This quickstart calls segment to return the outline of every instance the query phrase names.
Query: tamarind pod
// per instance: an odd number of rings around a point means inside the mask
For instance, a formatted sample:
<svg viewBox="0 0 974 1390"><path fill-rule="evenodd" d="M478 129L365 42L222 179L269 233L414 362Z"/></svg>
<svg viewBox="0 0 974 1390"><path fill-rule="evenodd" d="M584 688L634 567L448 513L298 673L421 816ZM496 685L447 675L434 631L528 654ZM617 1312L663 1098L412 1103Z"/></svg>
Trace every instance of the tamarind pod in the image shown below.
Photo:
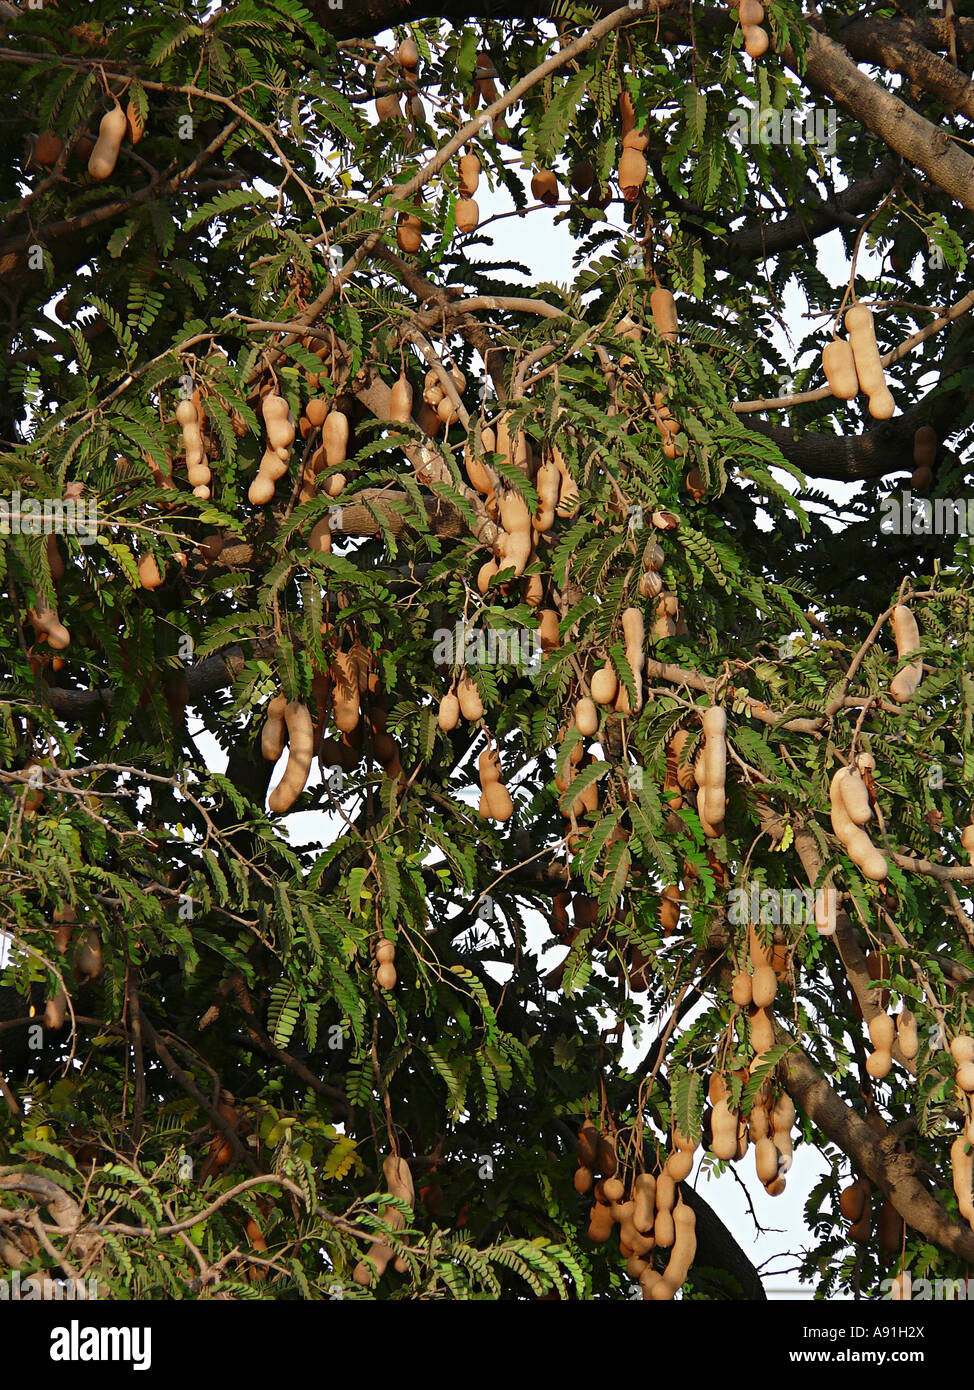
<svg viewBox="0 0 974 1390"><path fill-rule="evenodd" d="M597 1159L599 1139L599 1132L592 1122L586 1119L579 1128L577 1138L579 1162L590 1169L594 1170Z"/></svg>
<svg viewBox="0 0 974 1390"><path fill-rule="evenodd" d="M884 1049L877 1049L868 1056L865 1066L866 1071L873 1079L882 1080L888 1075L892 1065L891 1053Z"/></svg>
<svg viewBox="0 0 974 1390"><path fill-rule="evenodd" d="M486 817L503 823L509 819L513 813L514 808L512 799L506 786L500 782L488 784L483 792L481 815L486 810Z"/></svg>
<svg viewBox="0 0 974 1390"><path fill-rule="evenodd" d="M456 201L454 212L455 226L459 232L467 234L475 230L479 223L479 207L475 199L469 198L461 198Z"/></svg>
<svg viewBox="0 0 974 1390"><path fill-rule="evenodd" d="M618 1163L614 1140L607 1136L603 1135L598 1140L596 1152L595 1170L604 1181L613 1178L617 1171Z"/></svg>
<svg viewBox="0 0 974 1390"><path fill-rule="evenodd" d="M321 428L321 439L328 467L334 467L346 461L350 429L348 417L340 410L331 410L325 420Z"/></svg>
<svg viewBox="0 0 974 1390"><path fill-rule="evenodd" d="M477 576L477 587L482 596L486 596L491 581L499 572L499 567L496 560L492 559L486 562L480 569Z"/></svg>
<svg viewBox="0 0 974 1390"><path fill-rule="evenodd" d="M896 1017L896 1033L901 1053L905 1061L912 1061L917 1057L919 1049L919 1042L916 1018L905 1003L901 1007L900 1013Z"/></svg>
<svg viewBox="0 0 974 1390"><path fill-rule="evenodd" d="M870 308L857 303L846 311L845 322L853 352L857 374L861 388L870 399L886 391L887 387L876 340L873 316Z"/></svg>
<svg viewBox="0 0 974 1390"><path fill-rule="evenodd" d="M408 254L414 254L419 251L422 243L422 223L417 216L410 214L402 214L397 229L396 239L399 249ZM398 102L395 101L395 114L399 114Z"/></svg>
<svg viewBox="0 0 974 1390"><path fill-rule="evenodd" d="M468 440L464 448L464 455L465 469L471 485L484 496L489 496L493 494L494 490L493 482L484 462L475 455ZM484 431L480 434L483 441L483 437Z"/></svg>
<svg viewBox="0 0 974 1390"><path fill-rule="evenodd" d="M974 1092L974 1062L963 1062L957 1068L955 1074L955 1082L959 1089L968 1094Z"/></svg>
<svg viewBox="0 0 974 1390"><path fill-rule="evenodd" d="M619 1211L614 1213L614 1217L620 1224L625 1218L622 1210L625 1188L621 1180L616 1175L603 1180L602 1187L605 1200L611 1204L619 1205Z"/></svg>
<svg viewBox="0 0 974 1390"><path fill-rule="evenodd" d="M592 1205L587 1235L593 1243L603 1243L609 1239L614 1224L609 1206L597 1202Z"/></svg>
<svg viewBox="0 0 974 1390"><path fill-rule="evenodd" d="M558 516L564 519L574 516L578 510L580 499L580 494L576 481L563 469L562 474L559 498L556 510Z"/></svg>
<svg viewBox="0 0 974 1390"><path fill-rule="evenodd" d="M832 395L838 399L851 400L858 394L859 384L851 343L844 339L835 338L824 347L822 358L823 370Z"/></svg>
<svg viewBox="0 0 974 1390"><path fill-rule="evenodd" d="M769 1196L774 1197L780 1196L786 1190L786 1179L782 1176L778 1176L774 1181L765 1185L765 1189Z"/></svg>
<svg viewBox="0 0 974 1390"><path fill-rule="evenodd" d="M143 588L153 590L159 587L163 582L163 576L160 571L154 555L150 552L146 552L139 560L137 568L138 577Z"/></svg>
<svg viewBox="0 0 974 1390"><path fill-rule="evenodd" d="M664 934L668 934L678 928L680 917L680 902L679 889L674 885L669 885L663 889L659 906L659 918Z"/></svg>
<svg viewBox="0 0 974 1390"><path fill-rule="evenodd" d="M99 134L88 161L88 172L92 178L101 181L107 179L114 171L127 126L125 114L121 106L117 104L103 116L99 125Z"/></svg>
<svg viewBox="0 0 974 1390"><path fill-rule="evenodd" d="M662 593L663 582L659 574L651 570L647 570L640 577L637 584L637 590L640 596L645 599L655 599Z"/></svg>
<svg viewBox="0 0 974 1390"><path fill-rule="evenodd" d="M886 877L888 866L885 857L872 843L867 834L854 823L848 812L842 792L843 781L850 769L839 769L830 782L830 805L833 830L852 860L866 876L877 882Z"/></svg>
<svg viewBox="0 0 974 1390"><path fill-rule="evenodd" d="M755 1053L760 1056L769 1050L774 1044L773 1022L769 1011L764 1008L756 1008L752 1006L749 1017L750 1021L751 1044Z"/></svg>
<svg viewBox="0 0 974 1390"><path fill-rule="evenodd" d="M958 1034L950 1041L949 1048L950 1054L958 1066L974 1061L974 1039L964 1034Z"/></svg>
<svg viewBox="0 0 974 1390"><path fill-rule="evenodd" d="M650 298L650 309L657 331L664 340L671 343L675 343L677 339L678 327L678 317L674 297L670 291L657 286L652 292Z"/></svg>
<svg viewBox="0 0 974 1390"><path fill-rule="evenodd" d="M377 942L375 948L375 956L378 963L394 962L395 956L395 943L382 936Z"/></svg>
<svg viewBox="0 0 974 1390"><path fill-rule="evenodd" d="M855 1224L862 1218L870 1191L870 1185L866 1180L859 1178L841 1191L839 1204L841 1213L850 1223Z"/></svg>
<svg viewBox="0 0 974 1390"><path fill-rule="evenodd" d="M694 783L694 773L692 764L682 758L683 751L690 736L689 731L684 729L678 729L673 735L668 745L667 758L672 753L674 773L678 786L684 790L692 790Z"/></svg>
<svg viewBox="0 0 974 1390"><path fill-rule="evenodd" d="M974 859L974 824L969 824L963 828L961 839L962 848Z"/></svg>
<svg viewBox="0 0 974 1390"><path fill-rule="evenodd" d="M101 940L96 930L90 929L83 942L75 963L75 975L80 984L98 979L103 972L103 956Z"/></svg>
<svg viewBox="0 0 974 1390"><path fill-rule="evenodd" d="M969 1151L971 1146L964 1134L959 1134L952 1143L950 1153L953 1186L958 1205L960 1216L965 1219L974 1231L974 1195L972 1195L972 1174L974 1174L974 1152Z"/></svg>
<svg viewBox="0 0 974 1390"><path fill-rule="evenodd" d="M481 169L481 161L476 154L470 153L460 157L458 164L458 180L461 193L466 197L473 197L477 191Z"/></svg>
<svg viewBox="0 0 974 1390"><path fill-rule="evenodd" d="M891 624L897 648L898 659L919 649L920 637L917 622L911 610L906 605L896 605L891 616ZM897 703L904 703L914 694L922 678L922 659L918 658L896 673L890 685L890 694Z"/></svg>
<svg viewBox="0 0 974 1390"><path fill-rule="evenodd" d="M585 1195L592 1190L594 1183L594 1178L590 1169L580 1164L576 1170L573 1179L573 1185L576 1192L580 1195Z"/></svg>
<svg viewBox="0 0 974 1390"><path fill-rule="evenodd" d="M460 705L456 696L451 692L444 695L441 699L438 712L438 727L445 732L450 732L458 726L460 715Z"/></svg>
<svg viewBox="0 0 974 1390"><path fill-rule="evenodd" d="M484 709L478 688L467 672L464 670L457 687L457 695L461 713L466 720L473 722L483 717Z"/></svg>
<svg viewBox="0 0 974 1390"><path fill-rule="evenodd" d="M863 826L871 819L872 813L867 786L858 768L843 768L837 772L833 781L849 819L857 826Z"/></svg>
<svg viewBox="0 0 974 1390"><path fill-rule="evenodd" d="M478 759L478 768L481 785L484 790L490 784L500 782L502 775L502 771L499 756L497 750L492 748L488 748L483 750Z"/></svg>
<svg viewBox="0 0 974 1390"><path fill-rule="evenodd" d="M814 918L817 931L822 935L833 935L836 930L837 896L835 890L827 884L819 888L815 894L814 911Z"/></svg>
<svg viewBox="0 0 974 1390"><path fill-rule="evenodd" d="M633 202L638 196L648 175L648 165L644 155L637 148L625 147L622 152L618 168L618 180L625 202Z"/></svg>
<svg viewBox="0 0 974 1390"><path fill-rule="evenodd" d="M262 756L267 760L276 763L282 754L285 746L285 715L287 700L282 693L271 699L268 705L266 719L262 730L261 741Z"/></svg>
<svg viewBox="0 0 974 1390"><path fill-rule="evenodd" d="M665 561L665 554L662 548L655 540L651 539L647 542L642 554L641 562L645 570L660 571Z"/></svg>
<svg viewBox="0 0 974 1390"><path fill-rule="evenodd" d="M872 1231L871 1202L867 1201L863 1214L860 1219L851 1226L848 1233L850 1240L859 1243L865 1243L869 1241Z"/></svg>
<svg viewBox="0 0 974 1390"><path fill-rule="evenodd" d="M541 167L534 174L531 181L531 188L532 196L538 201L550 206L556 205L559 197L557 179L552 171Z"/></svg>
<svg viewBox="0 0 974 1390"><path fill-rule="evenodd" d="M584 738L592 737L598 729L598 711L596 705L591 699L585 697L576 702L574 715L576 728Z"/></svg>
<svg viewBox="0 0 974 1390"><path fill-rule="evenodd" d="M626 1257L626 1271L630 1278L639 1281L644 1272L651 1268L649 1263L643 1258L634 1253Z"/></svg>
<svg viewBox="0 0 974 1390"><path fill-rule="evenodd" d="M389 1154L384 1160L382 1166L384 1176L388 1185L388 1191L394 1196L406 1202L413 1207L415 1203L414 1183L408 1162L402 1156Z"/></svg>
<svg viewBox="0 0 974 1390"><path fill-rule="evenodd" d="M759 1141L770 1137L770 1122L767 1110L763 1102L758 1101L754 1104L748 1118L750 1141L756 1146Z"/></svg>
<svg viewBox="0 0 974 1390"><path fill-rule="evenodd" d="M915 467L932 469L935 459L937 444L937 434L931 425L919 426L914 435L913 458Z"/></svg>
<svg viewBox="0 0 974 1390"><path fill-rule="evenodd" d="M546 533L553 525L560 491L561 475L556 465L549 461L544 461L540 466L534 483L540 500L533 519L535 529Z"/></svg>
<svg viewBox="0 0 974 1390"><path fill-rule="evenodd" d="M741 0L738 9L738 18L742 28L756 27L762 25L765 17L764 5L758 0Z"/></svg>
<svg viewBox="0 0 974 1390"><path fill-rule="evenodd" d="M399 974L396 973L396 969L391 960L383 960L374 976L380 990L395 990L397 981L399 981Z"/></svg>
<svg viewBox="0 0 974 1390"><path fill-rule="evenodd" d="M553 609L540 609L538 615L539 620L538 631L542 651L546 653L554 650L560 645L559 622L559 614Z"/></svg>
<svg viewBox="0 0 974 1390"><path fill-rule="evenodd" d="M770 1138L765 1137L758 1140L755 1144L755 1169L757 1177L762 1184L772 1183L778 1174L778 1151Z"/></svg>
<svg viewBox="0 0 974 1390"><path fill-rule="evenodd" d="M676 1184L664 1168L656 1182L655 1202L656 1212L654 1223L654 1232L655 1244L661 1248L668 1248L673 1245L675 1233L672 1210L677 1196Z"/></svg>
<svg viewBox="0 0 974 1390"><path fill-rule="evenodd" d="M51 167L56 163L63 149L63 142L53 131L45 130L38 135L32 151L31 158L33 163L42 167Z"/></svg>
<svg viewBox="0 0 974 1390"><path fill-rule="evenodd" d="M670 1301L686 1280L696 1252L695 1212L681 1199L673 1215L674 1237L671 1254L661 1279L652 1285L651 1296L653 1301Z"/></svg>
<svg viewBox="0 0 974 1390"><path fill-rule="evenodd" d="M335 652L333 664L334 692L333 696L336 727L344 733L350 733L357 728L360 718L360 695L358 673L355 662L349 653Z"/></svg>
<svg viewBox="0 0 974 1390"><path fill-rule="evenodd" d="M895 1026L893 1021L887 1013L881 1011L869 1022L868 1029L870 1037L876 1050L891 1051L895 1034Z"/></svg>
<svg viewBox="0 0 974 1390"><path fill-rule="evenodd" d="M57 993L46 1000L43 1018L43 1025L46 1030L58 1031L64 1026L68 997L62 987Z"/></svg>
<svg viewBox="0 0 974 1390"><path fill-rule="evenodd" d="M756 1007L765 1009L770 1007L774 1000L777 988L777 980L773 967L761 965L755 969L752 979L752 1002Z"/></svg>
<svg viewBox="0 0 974 1390"><path fill-rule="evenodd" d="M711 706L703 712L702 720L705 737L703 760L704 773L707 791L707 809L709 818L717 825L724 820L724 787L726 772L726 710L719 706Z"/></svg>
<svg viewBox="0 0 974 1390"><path fill-rule="evenodd" d="M750 26L743 30L745 42L745 50L750 58L757 59L763 56L770 44L769 34L761 26Z"/></svg>
<svg viewBox="0 0 974 1390"><path fill-rule="evenodd" d="M530 558L533 543L531 523L531 514L521 494L512 490L507 492L499 501L501 522L507 537L503 555L505 566L513 565L515 577L521 577Z"/></svg>
<svg viewBox="0 0 974 1390"><path fill-rule="evenodd" d="M282 779L271 793L268 802L271 812L280 813L287 811L303 791L309 776L314 749L313 723L309 709L299 701L289 701L284 710L289 742L288 759Z"/></svg>
<svg viewBox="0 0 974 1390"><path fill-rule="evenodd" d="M590 683L591 695L594 702L599 705L606 706L614 702L618 689L618 679L614 669L608 660L604 666L593 674Z"/></svg>
<svg viewBox="0 0 974 1390"><path fill-rule="evenodd" d="M717 1158L726 1161L734 1160L737 1154L737 1119L725 1100L721 1099L713 1107L711 1126L712 1130L711 1150Z"/></svg>
<svg viewBox="0 0 974 1390"><path fill-rule="evenodd" d="M70 634L60 621L56 611L44 605L36 609L28 609L28 618L37 633L43 634L49 644L53 649L58 651L66 649L70 643Z"/></svg>
<svg viewBox="0 0 974 1390"><path fill-rule="evenodd" d="M741 1007L749 1005L752 1001L752 985L751 976L744 971L734 974L731 989L731 996L734 1003Z"/></svg>
<svg viewBox="0 0 974 1390"><path fill-rule="evenodd" d="M403 370L390 392L389 417L391 421L403 424L409 423L412 418L413 396L413 389Z"/></svg>
<svg viewBox="0 0 974 1390"><path fill-rule="evenodd" d="M656 1196L656 1179L650 1174L643 1173L637 1176L633 1184L633 1223L637 1232L645 1236L651 1233L654 1220Z"/></svg>
<svg viewBox="0 0 974 1390"><path fill-rule="evenodd" d="M664 1168L675 1183L680 1183L688 1177L693 1167L694 1157L692 1152L678 1150L668 1155Z"/></svg>
<svg viewBox="0 0 974 1390"><path fill-rule="evenodd" d="M873 394L868 398L868 410L871 417L880 420L890 419L895 414L895 401L889 390L886 388Z"/></svg>

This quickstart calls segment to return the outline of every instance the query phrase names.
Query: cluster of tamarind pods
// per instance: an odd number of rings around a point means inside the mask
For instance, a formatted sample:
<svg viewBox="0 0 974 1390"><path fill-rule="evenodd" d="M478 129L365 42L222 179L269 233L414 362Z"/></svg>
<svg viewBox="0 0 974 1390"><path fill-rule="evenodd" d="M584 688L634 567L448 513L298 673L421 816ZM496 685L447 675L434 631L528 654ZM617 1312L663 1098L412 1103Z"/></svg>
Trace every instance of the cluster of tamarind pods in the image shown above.
<svg viewBox="0 0 974 1390"><path fill-rule="evenodd" d="M695 1213L679 1193L679 1182L689 1174L689 1165L676 1170L683 1174L676 1178L665 1164L658 1177L642 1171L632 1176L627 1197L627 1185L620 1176L615 1141L597 1130L587 1118L578 1132L578 1166L573 1183L580 1196L592 1192L594 1199L589 1218L588 1237L597 1244L608 1241L616 1224L619 1228L619 1245L629 1276L638 1281L644 1300L671 1301L685 1282L696 1252ZM670 1251L664 1270L658 1271L651 1260L655 1249Z"/></svg>
<svg viewBox="0 0 974 1390"><path fill-rule="evenodd" d="M409 1267L406 1260L381 1238L377 1238L371 1245L363 1258L354 1267L352 1277L354 1282L362 1287L369 1287L376 1279L381 1278L391 1261L396 1272L405 1273ZM407 1161L397 1154L389 1154L383 1162L382 1168L387 1190L392 1196L405 1202L410 1208L414 1208L415 1196L413 1178ZM398 1208L391 1206L380 1207L380 1214L388 1227L396 1231L401 1231L405 1225L406 1218Z"/></svg>
<svg viewBox="0 0 974 1390"><path fill-rule="evenodd" d="M73 962L75 979L79 987L97 980L103 972L103 952L101 938L97 930L93 928L87 930L77 943ZM70 904L55 911L54 915L56 948L62 957L66 956L71 945L77 924L77 912ZM68 1002L68 993L63 986L46 999L43 1022L46 1029L59 1030L64 1026Z"/></svg>

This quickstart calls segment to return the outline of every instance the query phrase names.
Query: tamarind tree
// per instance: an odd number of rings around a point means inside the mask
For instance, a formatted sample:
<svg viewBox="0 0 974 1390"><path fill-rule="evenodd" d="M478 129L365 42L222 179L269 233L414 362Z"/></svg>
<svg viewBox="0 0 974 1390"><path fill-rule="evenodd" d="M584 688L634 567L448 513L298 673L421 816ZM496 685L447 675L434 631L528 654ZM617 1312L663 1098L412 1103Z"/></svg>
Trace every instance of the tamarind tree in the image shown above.
<svg viewBox="0 0 974 1390"><path fill-rule="evenodd" d="M763 1298L760 1276L718 1215L727 1166L754 1164L768 1194L782 1190L793 1145L820 1145L829 1167L809 1198L801 1272L818 1293L876 1292L886 1275L962 1277L974 1258L970 1147L974 722L974 613L969 556L953 504L969 483L973 380L967 267L974 208L974 19L920 5L705 4L274 0L215 3L0 5L7 147L0 239L3 332L0 763L4 961L0 1008L0 1272L90 1278L122 1297L361 1298ZM576 253L572 284L541 283L492 251L492 221L567 229ZM834 139L797 138L785 119L812 110ZM821 357L830 341L852 388Z"/></svg>

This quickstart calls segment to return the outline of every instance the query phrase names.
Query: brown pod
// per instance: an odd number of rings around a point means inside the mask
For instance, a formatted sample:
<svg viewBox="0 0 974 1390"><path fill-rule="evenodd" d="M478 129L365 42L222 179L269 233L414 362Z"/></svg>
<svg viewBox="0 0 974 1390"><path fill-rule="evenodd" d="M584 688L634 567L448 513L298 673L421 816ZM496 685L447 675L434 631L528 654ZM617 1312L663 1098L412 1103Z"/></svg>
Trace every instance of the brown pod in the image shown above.
<svg viewBox="0 0 974 1390"><path fill-rule="evenodd" d="M397 423L409 423L412 417L413 395L413 390L403 371L392 388L390 396L389 419Z"/></svg>
<svg viewBox="0 0 974 1390"><path fill-rule="evenodd" d="M152 552L147 552L140 559L138 565L138 576L142 587L151 590L158 588L165 581Z"/></svg>
<svg viewBox="0 0 974 1390"><path fill-rule="evenodd" d="M397 244L400 250L408 254L414 254L419 251L422 243L422 224L419 218L410 214L402 214L397 229Z"/></svg>
<svg viewBox="0 0 974 1390"><path fill-rule="evenodd" d="M455 206L455 223L458 230L462 233L470 233L477 228L479 221L479 208L477 202L471 198L464 198L458 200Z"/></svg>
<svg viewBox="0 0 974 1390"><path fill-rule="evenodd" d="M458 164L459 188L465 198L473 198L478 188L481 165L481 161L476 154L471 153L461 156Z"/></svg>
<svg viewBox="0 0 974 1390"><path fill-rule="evenodd" d="M33 149L32 158L34 163L43 167L52 167L57 161L63 148L63 141L50 130L46 130L38 136Z"/></svg>
<svg viewBox="0 0 974 1390"><path fill-rule="evenodd" d="M648 175L648 164L643 154L634 148L623 148L618 169L618 180L625 201L630 202L637 198Z"/></svg>
<svg viewBox="0 0 974 1390"><path fill-rule="evenodd" d="M473 722L483 717L484 707L477 686L465 670L457 686L457 695L461 713L466 720Z"/></svg>
<svg viewBox="0 0 974 1390"><path fill-rule="evenodd" d="M669 290L657 286L650 295L650 307L653 319L658 331L665 341L675 343L677 339L678 327L678 320L676 307L673 295Z"/></svg>
<svg viewBox="0 0 974 1390"><path fill-rule="evenodd" d="M542 168L536 171L531 180L531 191L535 199L549 206L554 206L558 201L558 185L554 173L550 170Z"/></svg>

